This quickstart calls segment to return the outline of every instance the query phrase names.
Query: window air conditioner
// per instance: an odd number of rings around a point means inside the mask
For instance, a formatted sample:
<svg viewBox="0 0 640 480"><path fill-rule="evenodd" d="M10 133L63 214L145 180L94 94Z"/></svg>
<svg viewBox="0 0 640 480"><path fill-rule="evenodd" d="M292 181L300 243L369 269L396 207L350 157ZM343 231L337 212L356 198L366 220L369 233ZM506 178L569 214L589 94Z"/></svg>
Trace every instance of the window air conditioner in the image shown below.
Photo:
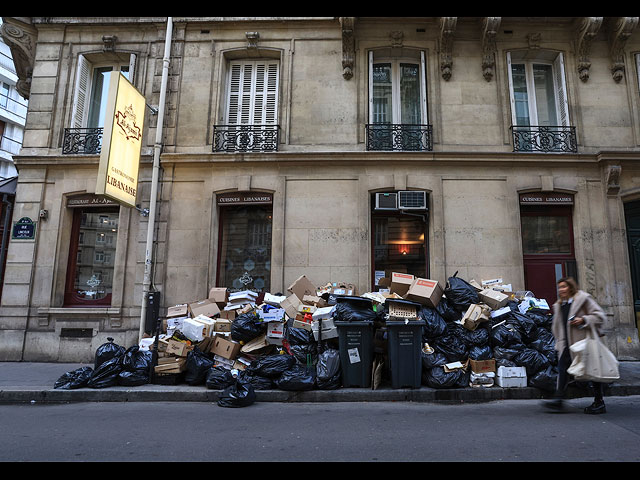
<svg viewBox="0 0 640 480"><path fill-rule="evenodd" d="M427 210L426 199L426 192L422 191L399 191L398 194L398 208L402 210Z"/></svg>
<svg viewBox="0 0 640 480"><path fill-rule="evenodd" d="M376 207L375 205L376 210L397 210L398 208L397 193L376 193Z"/></svg>

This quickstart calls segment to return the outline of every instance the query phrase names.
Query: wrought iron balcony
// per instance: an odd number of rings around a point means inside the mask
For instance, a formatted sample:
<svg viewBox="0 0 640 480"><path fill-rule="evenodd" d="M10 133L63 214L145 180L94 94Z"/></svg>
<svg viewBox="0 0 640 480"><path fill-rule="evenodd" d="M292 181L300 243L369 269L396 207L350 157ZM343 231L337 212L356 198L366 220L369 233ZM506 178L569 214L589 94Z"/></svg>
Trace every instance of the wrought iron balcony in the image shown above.
<svg viewBox="0 0 640 480"><path fill-rule="evenodd" d="M370 151L431 151L433 147L432 125L412 124L366 124L366 149Z"/></svg>
<svg viewBox="0 0 640 480"><path fill-rule="evenodd" d="M268 124L270 125L214 125L213 136L213 151L233 153L238 152L276 152L278 149L280 125Z"/></svg>
<svg viewBox="0 0 640 480"><path fill-rule="evenodd" d="M101 147L103 131L103 127L99 127L95 128L65 128L62 150L62 154L99 154L101 151Z"/></svg>
<svg viewBox="0 0 640 480"><path fill-rule="evenodd" d="M571 126L511 126L513 137L513 152L534 152L557 153L577 153L577 144L575 127Z"/></svg>

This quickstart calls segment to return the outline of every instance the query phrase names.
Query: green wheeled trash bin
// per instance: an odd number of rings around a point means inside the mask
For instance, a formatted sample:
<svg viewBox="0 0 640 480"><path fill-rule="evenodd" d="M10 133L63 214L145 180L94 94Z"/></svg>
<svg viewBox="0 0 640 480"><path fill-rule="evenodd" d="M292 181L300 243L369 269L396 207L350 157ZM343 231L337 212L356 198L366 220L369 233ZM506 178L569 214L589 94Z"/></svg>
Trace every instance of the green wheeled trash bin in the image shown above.
<svg viewBox="0 0 640 480"><path fill-rule="evenodd" d="M374 323L371 321L335 321L334 323L337 327L339 339L339 351L342 374L342 386L347 388L352 387L360 387L369 388L371 385L371 380L374 350L374 345L373 341L374 333Z"/></svg>
<svg viewBox="0 0 640 480"><path fill-rule="evenodd" d="M399 320L391 319L386 321L388 344L388 354L391 383L392 388L421 388L422 362L421 351L422 347L422 334L423 328L427 323L423 320L411 320L407 319Z"/></svg>

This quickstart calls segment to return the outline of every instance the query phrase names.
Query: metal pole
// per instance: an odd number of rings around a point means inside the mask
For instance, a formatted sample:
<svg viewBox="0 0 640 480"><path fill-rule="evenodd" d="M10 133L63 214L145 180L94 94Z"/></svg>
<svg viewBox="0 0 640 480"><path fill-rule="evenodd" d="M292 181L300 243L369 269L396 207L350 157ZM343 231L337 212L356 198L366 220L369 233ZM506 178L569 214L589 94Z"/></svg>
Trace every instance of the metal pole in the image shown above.
<svg viewBox="0 0 640 480"><path fill-rule="evenodd" d="M153 256L153 241L155 226L156 207L158 190L158 181L160 165L160 156L162 144L162 139L168 75L173 24L172 17L167 17L167 22L165 43L161 84L156 132L156 137L154 147L154 157L152 173L152 183L149 208L148 227L145 254L144 276L143 283L143 299L141 309L141 314L139 332L139 343L144 333L149 289L151 284L151 280Z"/></svg>

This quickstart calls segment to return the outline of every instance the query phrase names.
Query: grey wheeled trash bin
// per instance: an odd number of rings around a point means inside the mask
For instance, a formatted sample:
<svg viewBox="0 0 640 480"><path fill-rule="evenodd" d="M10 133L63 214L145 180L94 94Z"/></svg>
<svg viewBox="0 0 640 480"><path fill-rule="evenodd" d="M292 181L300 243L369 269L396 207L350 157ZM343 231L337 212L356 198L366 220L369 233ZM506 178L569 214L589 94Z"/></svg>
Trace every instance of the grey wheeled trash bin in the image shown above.
<svg viewBox="0 0 640 480"><path fill-rule="evenodd" d="M391 383L392 388L401 388L405 387L414 388L421 388L422 361L421 353L422 343L422 330L426 323L424 320L390 320L386 322L388 343L388 354Z"/></svg>
<svg viewBox="0 0 640 480"><path fill-rule="evenodd" d="M349 322L339 321L334 321L338 330L339 342L339 350L342 373L342 383L343 387L363 387L367 388L371 386L371 379L374 349L373 340L374 327L373 322L367 321L353 321Z"/></svg>

